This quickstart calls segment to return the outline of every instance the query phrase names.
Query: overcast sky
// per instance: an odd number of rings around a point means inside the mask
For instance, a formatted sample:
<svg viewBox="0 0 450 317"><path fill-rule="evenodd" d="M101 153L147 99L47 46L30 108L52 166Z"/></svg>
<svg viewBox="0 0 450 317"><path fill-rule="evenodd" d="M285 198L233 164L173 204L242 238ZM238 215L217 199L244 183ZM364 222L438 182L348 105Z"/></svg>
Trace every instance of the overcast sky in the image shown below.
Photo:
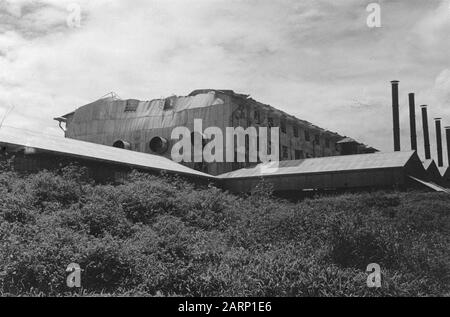
<svg viewBox="0 0 450 317"><path fill-rule="evenodd" d="M378 2L381 6L381 28L367 27L367 6L374 1L354 0L163 0L83 1L45 0L0 0L0 115L10 107L15 107L4 124L57 134L61 133L52 118L67 113L112 91L121 97L148 100L171 95L185 95L199 88L233 89L325 128L351 137L384 151L392 150L392 124L390 80L400 79L402 139L402 149L410 150L407 93L416 92L417 104L430 104L430 128L434 154L435 139L433 117L443 117L445 125L450 125L450 0L387 0ZM81 25L77 28L67 21L78 5L81 10ZM420 154L423 153L420 115L418 121Z"/></svg>

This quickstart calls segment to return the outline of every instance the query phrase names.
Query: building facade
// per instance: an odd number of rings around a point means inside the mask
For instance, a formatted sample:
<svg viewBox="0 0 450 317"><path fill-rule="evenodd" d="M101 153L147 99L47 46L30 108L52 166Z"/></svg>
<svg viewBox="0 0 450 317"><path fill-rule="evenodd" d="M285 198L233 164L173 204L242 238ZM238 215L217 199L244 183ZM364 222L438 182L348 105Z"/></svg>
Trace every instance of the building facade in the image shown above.
<svg viewBox="0 0 450 317"><path fill-rule="evenodd" d="M216 90L208 89L194 91L187 96L178 97L176 96L148 101L130 100L123 100L111 97L98 100L62 117L54 119L65 124L65 137L74 139L122 148L134 151L156 154L170 158L172 146L179 140L171 140L173 128L186 127L194 132L194 119L202 119L203 129L210 127L217 127L224 131L229 127L280 127L279 150L280 160L300 160L306 158L372 153L376 150L359 143L352 139L324 129L290 115L271 106L260 103L246 95L236 93L230 90ZM217 175L242 168L254 166L256 164L247 161L242 163L231 162L197 163L183 163L188 166L213 175Z"/></svg>

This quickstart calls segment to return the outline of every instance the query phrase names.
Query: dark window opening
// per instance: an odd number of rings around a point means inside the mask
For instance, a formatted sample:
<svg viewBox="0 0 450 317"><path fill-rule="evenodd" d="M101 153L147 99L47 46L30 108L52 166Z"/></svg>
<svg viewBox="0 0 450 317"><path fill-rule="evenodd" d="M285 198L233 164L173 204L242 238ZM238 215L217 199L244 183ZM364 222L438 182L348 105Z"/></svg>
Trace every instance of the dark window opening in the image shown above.
<svg viewBox="0 0 450 317"><path fill-rule="evenodd" d="M305 140L309 142L310 140L310 136L309 131L306 131L305 129Z"/></svg>
<svg viewBox="0 0 450 317"><path fill-rule="evenodd" d="M303 151L299 150L295 150L295 160L299 160L304 158L304 156Z"/></svg>
<svg viewBox="0 0 450 317"><path fill-rule="evenodd" d="M327 139L326 138L325 143L326 148L330 148L330 141L331 140Z"/></svg>
<svg viewBox="0 0 450 317"><path fill-rule="evenodd" d="M295 126L294 125L293 130L294 137L298 138L299 136L299 130L297 126Z"/></svg>
<svg viewBox="0 0 450 317"><path fill-rule="evenodd" d="M249 135L245 135L245 162L250 162L250 137Z"/></svg>
<svg viewBox="0 0 450 317"><path fill-rule="evenodd" d="M137 111L138 106L139 104L139 100L129 99L131 100L127 100L126 103L125 112L133 112Z"/></svg>
<svg viewBox="0 0 450 317"><path fill-rule="evenodd" d="M173 108L173 105L175 100L172 98L167 98L166 100L165 98L163 110L168 110Z"/></svg>
<svg viewBox="0 0 450 317"><path fill-rule="evenodd" d="M282 152L283 158L287 159L289 158L288 151L288 147L286 146L282 146Z"/></svg>
<svg viewBox="0 0 450 317"><path fill-rule="evenodd" d="M255 123L260 124L260 113L257 111L255 111L254 114L254 119Z"/></svg>
<svg viewBox="0 0 450 317"><path fill-rule="evenodd" d="M316 145L320 145L320 136L319 135L315 135L315 143Z"/></svg>
<svg viewBox="0 0 450 317"><path fill-rule="evenodd" d="M281 118L280 123L280 129L282 133L286 133L286 120L285 118Z"/></svg>
<svg viewBox="0 0 450 317"><path fill-rule="evenodd" d="M274 126L274 122L273 118L269 117L268 120L268 127L273 127Z"/></svg>

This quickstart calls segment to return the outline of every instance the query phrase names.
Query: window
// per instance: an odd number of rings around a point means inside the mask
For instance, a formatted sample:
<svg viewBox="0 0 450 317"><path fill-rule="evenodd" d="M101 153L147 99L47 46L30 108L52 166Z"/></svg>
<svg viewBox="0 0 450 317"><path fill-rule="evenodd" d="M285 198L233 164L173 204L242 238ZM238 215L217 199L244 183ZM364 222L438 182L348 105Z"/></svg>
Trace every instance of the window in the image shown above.
<svg viewBox="0 0 450 317"><path fill-rule="evenodd" d="M299 160L304 158L304 156L303 151L299 150L295 150L295 160Z"/></svg>
<svg viewBox="0 0 450 317"><path fill-rule="evenodd" d="M299 136L299 131L297 126L293 126L293 131L294 137L298 138Z"/></svg>
<svg viewBox="0 0 450 317"><path fill-rule="evenodd" d="M330 148L330 141L331 140L327 139L326 138L325 143L326 148Z"/></svg>
<svg viewBox="0 0 450 317"><path fill-rule="evenodd" d="M282 146L282 152L283 158L287 159L289 158L288 153L288 147L286 146Z"/></svg>
<svg viewBox="0 0 450 317"><path fill-rule="evenodd" d="M258 111L254 111L254 119L255 123L260 124L260 113Z"/></svg>
<svg viewBox="0 0 450 317"><path fill-rule="evenodd" d="M274 122L273 118L269 117L268 118L268 127L273 127L274 126Z"/></svg>
<svg viewBox="0 0 450 317"><path fill-rule="evenodd" d="M280 123L280 129L282 133L286 133L286 120L285 118L281 118Z"/></svg>
<svg viewBox="0 0 450 317"><path fill-rule="evenodd" d="M125 112L134 112L136 111L139 104L139 100L138 100L131 99L126 101Z"/></svg>
<svg viewBox="0 0 450 317"><path fill-rule="evenodd" d="M315 135L315 143L316 145L320 145L320 136L319 135Z"/></svg>
<svg viewBox="0 0 450 317"><path fill-rule="evenodd" d="M309 142L310 140L310 136L309 131L306 131L305 129L305 140Z"/></svg>
<svg viewBox="0 0 450 317"><path fill-rule="evenodd" d="M166 100L165 98L163 110L168 110L173 108L172 103L172 99L168 98Z"/></svg>

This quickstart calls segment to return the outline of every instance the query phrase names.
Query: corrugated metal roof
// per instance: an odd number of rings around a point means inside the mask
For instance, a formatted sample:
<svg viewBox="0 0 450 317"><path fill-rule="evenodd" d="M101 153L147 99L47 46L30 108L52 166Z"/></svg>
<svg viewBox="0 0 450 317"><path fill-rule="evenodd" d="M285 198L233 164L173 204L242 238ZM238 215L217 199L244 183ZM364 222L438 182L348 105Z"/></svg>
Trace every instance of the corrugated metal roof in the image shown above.
<svg viewBox="0 0 450 317"><path fill-rule="evenodd" d="M216 93L221 93L226 95L236 97L245 100L249 100L256 103L267 110L275 112L301 123L310 128L337 138L345 138L335 132L330 131L319 127L307 121L298 118L283 111L266 104L264 104L253 99L249 95L236 93L232 90L200 89L192 92L187 96L173 96L168 98L173 100L172 110L174 114L189 109L207 108L213 105L217 105L225 103L220 98L216 98ZM75 114L74 123L84 120L80 119L85 117L87 112L89 120L94 119L99 110L98 108L91 113L92 109L99 106L105 108L112 107L112 109L100 109L102 115L108 115L111 119L124 119L121 117L115 118L114 112L124 113L121 104L127 101L115 98L107 97L81 107L74 112L63 116L63 117ZM139 118L152 118L157 121L152 123L151 127L158 127L159 122L164 113L162 105L167 98L166 99L157 99L149 101L139 101L140 105L134 115L129 113L122 117L135 119ZM349 142L355 142L363 147L367 146L352 139Z"/></svg>
<svg viewBox="0 0 450 317"><path fill-rule="evenodd" d="M145 153L130 151L102 145L61 137L5 126L0 127L0 144L9 145L21 146L34 149L44 152L49 152L81 158L128 165L138 168L161 170L194 176L209 178L213 178L213 176L197 171L172 161L164 157Z"/></svg>
<svg viewBox="0 0 450 317"><path fill-rule="evenodd" d="M411 158L415 152L410 150L409 152L376 153L372 154L365 154L316 158L293 161L289 161L273 162L259 165L253 168L238 170L217 176L222 179L233 178L242 178L296 174L325 173L358 170L362 170L404 167Z"/></svg>

